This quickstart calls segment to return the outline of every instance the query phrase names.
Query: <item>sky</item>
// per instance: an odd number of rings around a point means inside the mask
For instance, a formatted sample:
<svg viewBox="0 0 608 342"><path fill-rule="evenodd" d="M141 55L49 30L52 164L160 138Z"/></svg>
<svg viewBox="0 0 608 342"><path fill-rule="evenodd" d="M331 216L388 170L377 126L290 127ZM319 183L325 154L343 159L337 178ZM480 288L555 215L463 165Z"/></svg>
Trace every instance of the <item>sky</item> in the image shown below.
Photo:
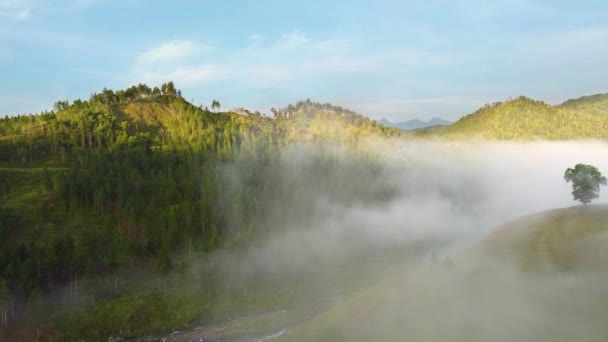
<svg viewBox="0 0 608 342"><path fill-rule="evenodd" d="M172 79L188 101L208 106L216 98L226 108L243 107L268 113L271 107L282 107L306 98L350 108L375 119L387 118L394 122L417 118L427 120L435 116L454 121L487 103L524 95L555 104L571 98L608 91L608 0L551 1L531 0L490 1L472 0L381 1L375 0L320 0L298 1L276 0L237 1L69 0L0 0L0 116L51 110L54 101L86 98L104 88L123 89L138 82L156 86Z"/></svg>

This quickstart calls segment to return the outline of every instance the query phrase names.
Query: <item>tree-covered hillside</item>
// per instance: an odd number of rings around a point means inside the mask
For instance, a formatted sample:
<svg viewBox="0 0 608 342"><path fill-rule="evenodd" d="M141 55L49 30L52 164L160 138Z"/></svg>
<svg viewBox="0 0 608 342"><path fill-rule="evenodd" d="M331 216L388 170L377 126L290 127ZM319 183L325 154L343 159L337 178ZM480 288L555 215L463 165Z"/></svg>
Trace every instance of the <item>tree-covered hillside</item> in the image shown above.
<svg viewBox="0 0 608 342"><path fill-rule="evenodd" d="M401 134L397 129L384 126L348 109L326 103L322 104L312 102L308 99L278 110L272 109L277 128L287 136L289 142L338 142L350 145L358 145L363 137L386 137L397 136Z"/></svg>
<svg viewBox="0 0 608 342"><path fill-rule="evenodd" d="M596 95L585 96L575 99L568 100L561 104L560 107L578 110L585 111L593 114L600 115L608 116L608 94L594 94Z"/></svg>
<svg viewBox="0 0 608 342"><path fill-rule="evenodd" d="M356 168L356 160L338 162L332 155L312 157L310 166L289 179L279 171L282 150L303 144L317 147L319 142L355 148L361 137L398 136L399 132L342 108L305 101L274 111L274 119L256 113L212 112L184 101L179 90L170 82L154 89L141 84L122 91L104 90L87 100L58 101L51 112L0 119L0 308L8 300L24 308L32 294L51 293L60 285L77 286L79 280L113 273L124 264L147 260L162 274L174 266L176 260L185 260L193 253L203 253L219 247L237 246L279 227L290 214L306 215L302 193L294 194L289 184L297 184L299 175L307 179L318 178L309 188L348 200L385 195L386 191L379 186L377 193L368 191L373 168ZM359 178L361 186L344 186L341 179L332 178L332 170L347 168L350 174ZM279 207L284 210L270 213L270 209Z"/></svg>
<svg viewBox="0 0 608 342"><path fill-rule="evenodd" d="M511 140L526 140L539 139L558 140L581 139L608 139L608 111L603 110L603 102L599 99L605 99L604 95L596 97L591 97L589 101L583 98L567 102L560 106L551 106L541 101L537 101L524 97L520 97L504 102L496 102L485 106L473 113L465 116L455 123L447 127L421 133L421 135L436 134L453 138L465 138L478 137L488 139Z"/></svg>

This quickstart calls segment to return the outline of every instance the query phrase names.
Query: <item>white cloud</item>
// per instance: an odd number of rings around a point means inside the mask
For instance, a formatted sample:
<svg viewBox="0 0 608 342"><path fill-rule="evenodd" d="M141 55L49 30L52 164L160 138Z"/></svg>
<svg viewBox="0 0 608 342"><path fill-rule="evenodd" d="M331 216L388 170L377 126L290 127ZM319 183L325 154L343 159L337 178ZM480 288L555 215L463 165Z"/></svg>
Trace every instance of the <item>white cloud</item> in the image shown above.
<svg viewBox="0 0 608 342"><path fill-rule="evenodd" d="M169 70L144 71L139 82L143 81L144 83L157 84L171 80L177 82L178 85L192 85L202 81L220 81L232 77L232 72L220 65L210 64L202 64L198 65L191 65L177 66Z"/></svg>
<svg viewBox="0 0 608 342"><path fill-rule="evenodd" d="M356 44L361 43L352 37L336 37L314 40L298 30L280 36L276 41L265 42L262 36L255 34L249 37L250 43L242 48L228 50L212 49L201 49L198 45L188 41L176 41L164 43L139 55L134 62L133 73L134 81L159 81L171 79L181 85L189 86L217 81L229 80L256 86L273 86L289 81L308 79L318 76L334 74L361 75L381 73L401 72L405 70L446 63L450 63L455 59L451 56L439 56L423 50L392 49L378 50L361 48Z"/></svg>
<svg viewBox="0 0 608 342"><path fill-rule="evenodd" d="M247 107L266 112L279 102L308 97L350 106L364 114L381 117L384 113L404 116L411 113L442 115L453 110L451 102L458 101L449 97L433 101L410 103L394 101L399 95L381 94L389 87L401 88L403 82L394 83L396 79L402 80L409 73L419 73L462 62L466 56L459 56L453 53L427 51L423 49L390 46L381 48L370 48L370 41L351 36L337 36L314 39L298 31L293 31L273 39L254 33L243 46L229 49L216 47L208 48L199 43L180 40L162 43L135 56L128 78L125 83L134 84L144 82L152 85L172 81L186 93L191 90L198 94L203 89L217 89L226 99ZM350 93L355 83L329 91L332 97L323 99L325 91L332 83L354 78L362 80L363 84L373 87L374 82L383 78L393 81L384 82L385 86L367 90L367 97L386 98L390 100L374 106L352 103L351 98L361 98L361 93ZM459 113L466 113L480 104L470 106L469 102L456 106ZM434 111L425 110L425 105ZM226 83L235 85L227 88Z"/></svg>
<svg viewBox="0 0 608 342"><path fill-rule="evenodd" d="M608 49L604 43L608 38L608 30L599 27L560 32L540 32L534 35L503 34L495 38L515 47L498 55L484 55L482 50L461 51L448 48L428 49L408 45L374 47L373 38L342 36L314 38L299 31L293 31L279 36L273 40L254 33L241 48L203 50L194 42L176 41L162 44L141 54L134 62L131 75L131 82L161 83L171 79L184 88L204 87L224 82L233 82L239 86L234 90L241 93L246 89L255 89L265 94L271 88L274 93L281 92L283 97L293 96L289 101L302 97L323 97L323 87L358 78L375 89L366 89L365 100L361 100L361 93L347 91L357 87L355 83L331 91L332 96L323 100L339 103L376 118L386 117L395 120L403 120L414 116L426 119L435 115L454 120L475 110L485 103L523 94L552 102L557 96L561 102L575 92L574 86L556 82L546 77L530 80L530 73L554 68L555 77L563 77L570 69L587 77L588 70L595 70L591 81L607 73L599 67L608 56ZM529 80L512 89L508 83L495 81L499 77L511 79L527 76ZM447 74L438 81L437 76L444 68L451 70L462 65L461 71Z"/></svg>
<svg viewBox="0 0 608 342"><path fill-rule="evenodd" d="M226 67L220 64L198 62L206 52L213 51L213 47L184 40L176 40L162 43L143 52L136 56L132 69L133 79L131 82L145 82L155 84L172 80L176 82L180 85L191 85L204 80L208 81L221 79L228 73Z"/></svg>
<svg viewBox="0 0 608 342"><path fill-rule="evenodd" d="M151 63L161 61L174 60L183 57L187 57L194 53L195 47L193 43L189 41L170 41L172 42L167 42L143 52L138 58L138 63Z"/></svg>

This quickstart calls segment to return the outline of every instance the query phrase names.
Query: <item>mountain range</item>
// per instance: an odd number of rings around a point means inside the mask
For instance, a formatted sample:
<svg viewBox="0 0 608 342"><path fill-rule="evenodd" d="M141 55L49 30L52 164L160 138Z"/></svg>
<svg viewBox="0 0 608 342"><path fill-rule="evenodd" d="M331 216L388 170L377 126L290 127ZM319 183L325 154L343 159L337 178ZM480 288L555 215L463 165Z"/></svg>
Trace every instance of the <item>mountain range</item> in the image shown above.
<svg viewBox="0 0 608 342"><path fill-rule="evenodd" d="M382 119L378 122L386 126L396 128L403 130L414 130L431 127L442 126L449 125L453 123L444 119L436 117L434 117L428 121L424 121L419 119L412 119L404 122L400 122L394 123L390 121L385 118Z"/></svg>

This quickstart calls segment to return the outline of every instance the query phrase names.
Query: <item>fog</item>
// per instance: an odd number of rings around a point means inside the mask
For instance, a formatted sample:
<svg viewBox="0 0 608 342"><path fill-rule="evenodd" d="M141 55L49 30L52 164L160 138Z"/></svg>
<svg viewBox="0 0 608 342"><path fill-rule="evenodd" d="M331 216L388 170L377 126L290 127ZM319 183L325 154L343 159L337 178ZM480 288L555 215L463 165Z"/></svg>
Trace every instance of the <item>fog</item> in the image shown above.
<svg viewBox="0 0 608 342"><path fill-rule="evenodd" d="M304 221L296 217L244 253L223 253L215 259L220 268L242 270L238 275L255 282L261 276L275 273L294 276L301 286L314 282L317 276L340 272L347 264L364 265L367 258L397 251L412 251L397 255L399 260L392 259L385 273L369 273L370 283L379 283L362 291L375 304L374 309L349 307L348 297L333 310L345 310L329 326L323 315L287 333L286 340L318 338L307 333L316 329L331 331L332 339L363 340L463 341L605 340L607 335L601 319L608 310L587 295L605 299L608 292L600 285L607 280L602 272L580 273L533 274L521 271L514 262L491 260L491 256L468 253L496 227L518 217L546 210L577 205L570 193L572 186L563 180L564 171L578 163L591 164L608 173L608 144L601 142L374 142L368 143L368 152L379 167L369 178L363 173L341 169L334 174L322 177L365 190L367 183L390 190L388 195L372 201L344 200L329 187L324 191L311 190L317 180L305 169L316 152L300 148L285 152L281 160L282 180L293 183L293 191L305 193L297 200L313 204ZM341 162L349 157L342 150L323 151ZM365 277L370 268L361 265L360 273ZM608 203L606 194L593 203ZM382 264L373 264L372 269L384 268Z"/></svg>
<svg viewBox="0 0 608 342"><path fill-rule="evenodd" d="M570 185L563 180L564 171L578 163L591 164L608 174L608 144L594 141L576 142L491 142L393 141L368 141L361 152L317 146L298 146L283 150L268 173L276 189L259 196L264 202L263 227L256 227L258 235L242 246L191 256L176 256L173 261L177 266L184 257L186 267L179 267L161 281L157 276L133 275L118 281L118 288L128 285L150 290L193 288L220 303L276 295L278 299L245 310L258 314L265 311L297 313L297 320L288 318L264 328L247 328L252 341L265 333L287 340L348 340L471 341L606 340L608 333L603 320L608 313L607 267L592 267L569 271L524 271L515 260L499 259L478 248L497 227L523 216L548 210L579 205L572 198ZM233 187L243 187L256 173L245 164L237 162L222 166L220 171ZM589 265L608 264L605 235L581 240L578 247L595 251L585 256L594 260ZM594 204L608 204L608 195L602 192ZM222 207L230 208L230 191L225 191ZM111 292L116 285L116 278L105 280ZM172 334L171 339L179 340L179 334ZM233 224L243 218L235 215ZM85 295L83 305L91 302Z"/></svg>
<svg viewBox="0 0 608 342"><path fill-rule="evenodd" d="M572 198L570 185L563 180L564 171L578 163L591 164L608 173L608 144L601 142L530 142L524 143L500 142L466 143L424 142L390 144L370 143L382 168L376 179L352 178L346 173L329 176L347 180L343 182L377 182L380 177L384 186L395 190L390 198L374 202L348 202L332 199L329 193L308 193L300 201L312 201L314 205L311 217L307 217L306 224L295 221L253 250L253 259L262 258L261 264L271 267L276 260L290 259L306 265L313 260L348 255L354 248L366 249L408 244L430 239L466 245L484 236L497 226L521 216L551 209L579 205ZM316 182L307 172L297 173L310 161L301 154L311 153L299 150L286 153L283 159L284 172L299 180L292 191L299 191L311 187L307 182ZM608 194L594 201L594 204L608 203ZM343 151L332 151L343 159Z"/></svg>

